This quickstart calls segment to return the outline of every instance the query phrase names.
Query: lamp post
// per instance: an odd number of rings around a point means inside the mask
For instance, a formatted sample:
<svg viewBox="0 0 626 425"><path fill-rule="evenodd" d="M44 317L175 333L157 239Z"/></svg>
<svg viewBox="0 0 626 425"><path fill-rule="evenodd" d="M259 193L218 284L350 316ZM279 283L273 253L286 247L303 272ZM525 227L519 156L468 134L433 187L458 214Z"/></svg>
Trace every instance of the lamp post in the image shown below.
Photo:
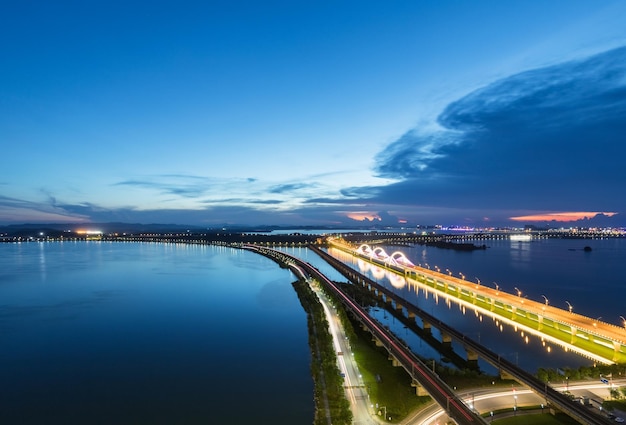
<svg viewBox="0 0 626 425"><path fill-rule="evenodd" d="M477 287L482 284L481 283L481 282L479 278L477 277L476 276L477 283L476 287Z"/></svg>
<svg viewBox="0 0 626 425"><path fill-rule="evenodd" d="M570 314L572 313L573 307L568 301L564 301L567 303Z"/></svg>
<svg viewBox="0 0 626 425"><path fill-rule="evenodd" d="M383 416L386 420L387 416L387 410L386 406L381 406L380 409L384 409L384 416Z"/></svg>
<svg viewBox="0 0 626 425"><path fill-rule="evenodd" d="M463 273L459 272L459 274L462 280L465 280L465 275Z"/></svg>
<svg viewBox="0 0 626 425"><path fill-rule="evenodd" d="M447 269L446 267L446 271L451 277L452 273L449 269Z"/></svg>
<svg viewBox="0 0 626 425"><path fill-rule="evenodd" d="M520 290L516 287L513 288L516 290L518 297L521 297L522 291Z"/></svg>
<svg viewBox="0 0 626 425"><path fill-rule="evenodd" d="M496 293L496 295L499 295L499 285L495 282L492 283L495 285Z"/></svg>
<svg viewBox="0 0 626 425"><path fill-rule="evenodd" d="M541 296L543 297L545 301L545 305L548 306L549 304L549 302L546 296L542 294Z"/></svg>
<svg viewBox="0 0 626 425"><path fill-rule="evenodd" d="M626 330L626 319L622 316L620 314L620 318L622 319L623 326L625 327Z"/></svg>

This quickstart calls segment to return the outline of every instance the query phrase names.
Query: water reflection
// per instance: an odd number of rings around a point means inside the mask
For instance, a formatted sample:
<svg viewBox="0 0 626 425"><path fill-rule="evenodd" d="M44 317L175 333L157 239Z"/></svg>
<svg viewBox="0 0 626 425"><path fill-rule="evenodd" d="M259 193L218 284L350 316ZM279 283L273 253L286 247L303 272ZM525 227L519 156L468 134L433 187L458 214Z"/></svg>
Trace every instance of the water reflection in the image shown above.
<svg viewBox="0 0 626 425"><path fill-rule="evenodd" d="M494 316L491 321L483 321L484 312L474 306L468 305L463 301L459 302L456 298L444 295L412 279L407 279L399 275L335 249L330 248L329 253L377 282L405 299L467 335L480 335L482 344L506 358L510 355L512 348L514 353L530 353L522 357L520 366L534 373L538 367L550 367L575 366L591 363L588 359L569 351L566 347L559 346L560 350L553 350L555 342L547 343L545 339L518 328L514 323ZM397 333L407 332L384 314L378 319ZM481 364L481 368L491 369L489 365ZM429 350L425 353L417 352L421 355L433 354ZM458 347L460 353L463 347ZM418 349L424 348L419 344Z"/></svg>

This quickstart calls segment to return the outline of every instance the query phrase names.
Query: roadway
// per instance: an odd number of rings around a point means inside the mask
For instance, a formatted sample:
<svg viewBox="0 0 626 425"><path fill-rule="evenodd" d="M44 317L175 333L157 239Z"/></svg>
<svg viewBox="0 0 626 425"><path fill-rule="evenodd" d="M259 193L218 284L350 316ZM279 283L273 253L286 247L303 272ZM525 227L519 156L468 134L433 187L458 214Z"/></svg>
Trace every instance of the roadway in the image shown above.
<svg viewBox="0 0 626 425"><path fill-rule="evenodd" d="M544 302L537 302L522 296L522 291L516 288L516 294L511 294L496 288L489 287L457 277L451 274L412 265L395 264L391 263L391 257L381 258L361 254L350 245L332 240L331 245L354 256L373 262L405 276L413 277L417 280L429 278L436 282L441 282L445 289L439 289L436 283L434 289L479 307L478 304L484 304L488 312L514 322L522 318L535 322L536 329L527 328L531 331L547 331L547 327L554 327L556 334L544 333L545 337L559 343L568 345L569 349L582 350L576 345L577 341L595 342L598 353L585 351L581 353L604 363L613 363L626 359L626 319L622 327L572 312L574 307L569 304L567 310L550 305L549 301L544 295ZM546 324L551 322L555 325Z"/></svg>
<svg viewBox="0 0 626 425"><path fill-rule="evenodd" d="M544 408L539 407L531 412L536 413L548 413L548 409L543 398L525 387L513 387L509 389L496 388L492 389L479 388L466 391L460 394L468 404L473 405L475 409L481 412L496 412L500 410L509 409L506 413L497 414L492 417L488 415L488 419L498 419L507 416L524 415L524 411L510 410L517 408L532 406L539 406L543 404ZM586 408L592 411L598 408L600 401L610 397L608 385L597 382L577 381L557 387L559 391L568 391L578 398L584 397L592 400L591 405ZM439 406L433 405L417 413L405 422L405 424L435 425L446 423L447 415ZM626 412L615 411L616 416L626 418ZM615 381L615 386L623 385L625 381L619 382Z"/></svg>
<svg viewBox="0 0 626 425"><path fill-rule="evenodd" d="M335 308L332 303L326 296L324 292L313 286L316 293L325 311L329 325L329 330L333 338L333 342L337 353L338 366L340 371L344 376L344 386L347 398L350 403L353 414L353 425L376 425L379 423L373 419L370 404L369 395L363 381L356 362L354 358L346 335L343 326Z"/></svg>
<svg viewBox="0 0 626 425"><path fill-rule="evenodd" d="M283 252L257 246L244 246L247 248L286 264L295 264L309 276L317 280L335 295L342 303L372 334L386 349L393 358L409 373L412 378L421 385L440 406L445 409L449 416L460 425L473 425L486 423L483 418L467 406L441 378L433 372L406 346L375 320L362 308L343 292L331 281L314 267L308 263L296 257Z"/></svg>
<svg viewBox="0 0 626 425"><path fill-rule="evenodd" d="M542 396L545 403L549 402L581 423L588 424L605 424L608 420L579 404L573 402L567 397L533 375L497 354L481 344L467 337L460 332L400 297L392 291L363 275L327 253L317 248L310 248L349 280L363 282L375 289L389 300L393 300L398 305L402 305L409 314L413 313L450 336L460 342L468 349L479 355L498 369L504 371L514 379Z"/></svg>

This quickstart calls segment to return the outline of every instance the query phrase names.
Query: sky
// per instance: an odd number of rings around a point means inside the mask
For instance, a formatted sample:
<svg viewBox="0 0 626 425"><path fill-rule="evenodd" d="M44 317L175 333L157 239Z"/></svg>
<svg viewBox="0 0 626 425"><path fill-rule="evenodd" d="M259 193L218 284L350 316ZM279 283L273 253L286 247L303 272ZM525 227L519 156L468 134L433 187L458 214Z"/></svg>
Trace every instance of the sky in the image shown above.
<svg viewBox="0 0 626 425"><path fill-rule="evenodd" d="M24 1L0 4L0 224L37 223L170 223L211 227L229 225L434 225L483 227L537 225L626 227L626 2L606 0L414 1L137 1Z"/></svg>

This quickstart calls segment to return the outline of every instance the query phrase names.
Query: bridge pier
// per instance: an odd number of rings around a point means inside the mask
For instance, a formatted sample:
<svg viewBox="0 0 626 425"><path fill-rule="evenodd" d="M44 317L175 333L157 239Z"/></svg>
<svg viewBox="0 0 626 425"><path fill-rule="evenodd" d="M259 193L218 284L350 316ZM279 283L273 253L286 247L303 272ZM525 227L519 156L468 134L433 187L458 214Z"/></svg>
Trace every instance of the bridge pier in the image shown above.
<svg viewBox="0 0 626 425"><path fill-rule="evenodd" d="M514 380L515 378L504 370L500 369L499 372L500 379L505 380Z"/></svg>
<svg viewBox="0 0 626 425"><path fill-rule="evenodd" d="M464 347L466 351L468 366L473 369L477 369L478 367L478 354L474 351L468 348L469 347Z"/></svg>
<svg viewBox="0 0 626 425"><path fill-rule="evenodd" d="M422 325L424 332L428 334L432 334L432 327L431 323L424 320L423 321L423 325Z"/></svg>
<svg viewBox="0 0 626 425"><path fill-rule="evenodd" d="M402 365L394 356L390 355L389 354L388 359L391 360L393 368L394 367L401 367Z"/></svg>
<svg viewBox="0 0 626 425"><path fill-rule="evenodd" d="M614 353L613 362L614 360L617 364L620 360L620 352L622 345L617 341L613 341L614 349Z"/></svg>
<svg viewBox="0 0 626 425"><path fill-rule="evenodd" d="M449 334L443 332L441 333L442 339L442 344L444 347L445 348L451 348L452 338Z"/></svg>
<svg viewBox="0 0 626 425"><path fill-rule="evenodd" d="M417 380L413 379L412 378L411 386L415 388L416 390L416 395L419 396L429 396L430 394L425 390L423 386L421 386Z"/></svg>
<svg viewBox="0 0 626 425"><path fill-rule="evenodd" d="M378 347L383 347L384 345L378 338L374 337L372 337L372 341L376 343L374 344Z"/></svg>
<svg viewBox="0 0 626 425"><path fill-rule="evenodd" d="M403 306L399 303L396 301L395 306L396 311L400 313L404 312L403 311Z"/></svg>

